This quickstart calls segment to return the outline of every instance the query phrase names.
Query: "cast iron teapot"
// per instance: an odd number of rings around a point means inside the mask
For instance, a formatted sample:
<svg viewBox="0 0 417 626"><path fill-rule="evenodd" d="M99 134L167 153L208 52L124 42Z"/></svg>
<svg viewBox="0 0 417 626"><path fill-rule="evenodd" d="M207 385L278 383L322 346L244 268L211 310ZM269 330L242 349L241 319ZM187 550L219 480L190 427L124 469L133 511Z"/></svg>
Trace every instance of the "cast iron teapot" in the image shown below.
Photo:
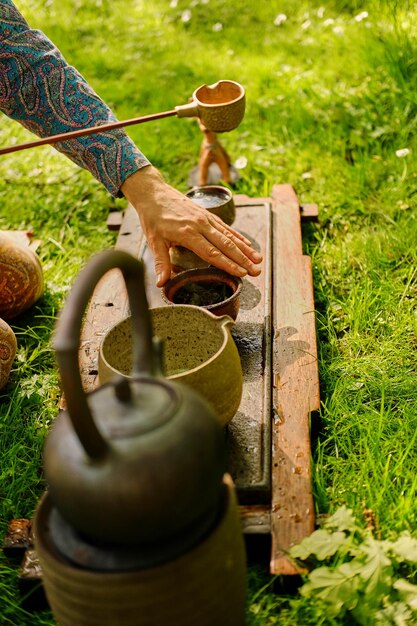
<svg viewBox="0 0 417 626"><path fill-rule="evenodd" d="M58 361L67 410L58 416L47 438L44 450L44 469L52 501L61 516L81 534L98 542L114 544L146 544L185 534L204 520L218 514L222 493L222 480L226 467L226 456L224 434L216 416L204 399L190 388L164 379L161 370L161 345L152 336L151 322L145 292L143 263L123 251L107 250L95 256L80 273L67 300L57 323L53 345ZM132 318L134 364L132 380L122 377L113 380L88 394L83 392L78 363L79 339L84 311L97 282L106 272L115 268L121 269L127 288Z"/></svg>

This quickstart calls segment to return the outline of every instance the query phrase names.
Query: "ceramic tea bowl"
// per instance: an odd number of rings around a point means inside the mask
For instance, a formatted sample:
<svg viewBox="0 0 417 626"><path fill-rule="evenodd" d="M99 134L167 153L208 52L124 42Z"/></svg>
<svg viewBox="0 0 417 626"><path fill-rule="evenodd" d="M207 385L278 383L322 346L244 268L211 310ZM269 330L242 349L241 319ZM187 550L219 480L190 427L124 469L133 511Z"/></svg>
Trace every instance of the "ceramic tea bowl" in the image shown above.
<svg viewBox="0 0 417 626"><path fill-rule="evenodd" d="M207 185L209 186L194 187L185 194L196 204L204 208L211 213L220 217L226 224L231 225L235 219L235 206L232 193L228 188L216 185ZM198 256L193 252L181 246L172 246L170 250L170 255L171 261L174 271L180 271L193 268L208 267L209 263Z"/></svg>
<svg viewBox="0 0 417 626"><path fill-rule="evenodd" d="M168 304L194 305L202 308L218 316L227 315L236 320L240 304L240 295L242 287L242 280L214 267L186 270L177 274L166 283L161 291L163 300Z"/></svg>
<svg viewBox="0 0 417 626"><path fill-rule="evenodd" d="M230 225L234 222L236 213L232 192L228 188L217 185L208 185L206 186L194 187L185 194L188 197L196 204L206 209L211 213L220 217L226 224Z"/></svg>
<svg viewBox="0 0 417 626"><path fill-rule="evenodd" d="M163 358L164 374L168 379L188 385L197 391L212 405L223 427L230 422L237 410L241 401L243 380L240 357L230 331L233 320L227 316L218 317L199 307L184 305L159 307L150 310L154 335L163 341ZM105 383L118 374L131 377L132 365L132 343L131 320L127 318L113 327L104 338L99 351L98 373L100 382Z"/></svg>

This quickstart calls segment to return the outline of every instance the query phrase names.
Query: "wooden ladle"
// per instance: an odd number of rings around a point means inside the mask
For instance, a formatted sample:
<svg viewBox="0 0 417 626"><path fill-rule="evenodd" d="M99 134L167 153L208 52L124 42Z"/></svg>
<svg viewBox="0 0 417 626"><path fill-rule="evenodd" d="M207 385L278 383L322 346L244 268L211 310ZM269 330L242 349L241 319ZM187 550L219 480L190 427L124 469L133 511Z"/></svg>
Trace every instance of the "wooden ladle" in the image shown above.
<svg viewBox="0 0 417 626"><path fill-rule="evenodd" d="M198 117L206 128L214 132L226 132L235 129L243 118L245 110L245 90L238 82L222 80L212 85L202 85L194 91L191 102L184 105L177 106L172 110L138 117L122 121L118 121L50 136L38 140L0 149L0 155L23 150L47 144L51 144L101 132L173 116L184 117Z"/></svg>

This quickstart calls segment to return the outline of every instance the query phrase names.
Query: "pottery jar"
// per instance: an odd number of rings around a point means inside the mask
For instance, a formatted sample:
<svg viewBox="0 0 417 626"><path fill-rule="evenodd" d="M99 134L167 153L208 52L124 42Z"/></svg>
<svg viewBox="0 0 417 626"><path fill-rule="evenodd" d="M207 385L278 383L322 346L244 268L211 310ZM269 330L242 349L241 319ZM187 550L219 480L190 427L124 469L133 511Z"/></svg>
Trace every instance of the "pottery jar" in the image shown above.
<svg viewBox="0 0 417 626"><path fill-rule="evenodd" d="M22 313L35 303L43 295L44 284L42 268L38 256L29 247L18 244L6 234L0 233L0 316L6 319L11 319Z"/></svg>
<svg viewBox="0 0 417 626"><path fill-rule="evenodd" d="M7 384L9 377L12 365L16 352L17 344L15 335L13 331L10 327L4 320L0 319L0 390Z"/></svg>

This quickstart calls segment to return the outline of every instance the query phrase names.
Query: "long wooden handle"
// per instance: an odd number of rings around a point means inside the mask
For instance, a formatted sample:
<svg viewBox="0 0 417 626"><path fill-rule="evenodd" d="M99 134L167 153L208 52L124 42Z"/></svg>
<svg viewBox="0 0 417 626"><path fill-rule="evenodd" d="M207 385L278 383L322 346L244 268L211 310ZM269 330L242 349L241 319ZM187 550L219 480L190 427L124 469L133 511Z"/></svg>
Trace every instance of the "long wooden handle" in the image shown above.
<svg viewBox="0 0 417 626"><path fill-rule="evenodd" d="M134 118L122 121L117 121L101 125L55 135L43 138L38 140L0 149L0 155L6 154L23 150L47 144L53 144L58 142L65 141L83 136L99 133L106 131L137 124L173 116L178 113L175 109L170 111L162 112Z"/></svg>

